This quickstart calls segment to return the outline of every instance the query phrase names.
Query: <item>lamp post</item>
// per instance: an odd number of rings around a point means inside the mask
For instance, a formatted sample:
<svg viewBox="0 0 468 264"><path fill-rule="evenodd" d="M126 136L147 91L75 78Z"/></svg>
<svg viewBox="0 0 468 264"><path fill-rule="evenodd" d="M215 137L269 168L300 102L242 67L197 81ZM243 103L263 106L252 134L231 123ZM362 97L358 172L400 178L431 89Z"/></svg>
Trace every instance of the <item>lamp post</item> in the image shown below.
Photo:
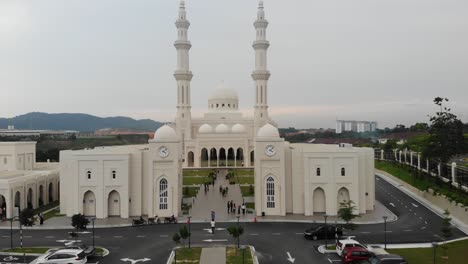
<svg viewBox="0 0 468 264"><path fill-rule="evenodd" d="M436 249L438 245L438 243L436 242L432 242L432 245L434 249L433 252L433 264L437 263L436 262Z"/></svg>
<svg viewBox="0 0 468 264"><path fill-rule="evenodd" d="M188 216L187 219L188 217L188 232L189 232L188 236L189 240L188 241L188 246L190 250L191 246L191 220L192 216Z"/></svg>
<svg viewBox="0 0 468 264"><path fill-rule="evenodd" d="M13 218L9 218L10 224L10 248L13 249L13 231L12 226L13 228L13 222L14 218L12 217Z"/></svg>
<svg viewBox="0 0 468 264"><path fill-rule="evenodd" d="M91 218L92 226L92 245L94 249L95 246L95 222L96 218L92 217L94 218Z"/></svg>
<svg viewBox="0 0 468 264"><path fill-rule="evenodd" d="M239 223L240 215L236 216L237 218L237 231L239 234ZM240 241L240 236L238 233L238 237L237 239L238 241L237 240L238 247L239 249Z"/></svg>
<svg viewBox="0 0 468 264"><path fill-rule="evenodd" d="M327 219L328 215L325 214L324 216L325 224L325 238L326 242L325 247L327 247L328 243L328 232L329 230L327 226Z"/></svg>
<svg viewBox="0 0 468 264"><path fill-rule="evenodd" d="M384 241L385 249L387 249L387 245L386 232L387 234L386 227L386 221L388 217L387 216L383 216L384 224Z"/></svg>

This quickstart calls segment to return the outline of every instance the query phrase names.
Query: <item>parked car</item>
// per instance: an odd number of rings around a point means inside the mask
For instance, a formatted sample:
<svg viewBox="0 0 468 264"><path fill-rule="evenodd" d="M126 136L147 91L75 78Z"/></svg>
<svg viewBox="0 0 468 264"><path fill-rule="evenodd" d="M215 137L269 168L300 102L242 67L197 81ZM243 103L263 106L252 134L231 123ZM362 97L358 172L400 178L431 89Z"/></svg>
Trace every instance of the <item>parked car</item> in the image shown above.
<svg viewBox="0 0 468 264"><path fill-rule="evenodd" d="M326 237L329 239L334 239L342 236L343 232L341 227L328 225L327 226L323 225L317 225L307 229L304 233L304 237L307 239L311 239L315 240L320 239L325 239Z"/></svg>
<svg viewBox="0 0 468 264"><path fill-rule="evenodd" d="M61 249L51 253L47 253L43 255L38 257L37 259L32 262L32 264L84 264L87 262L87 258L85 253L81 250L75 249Z"/></svg>
<svg viewBox="0 0 468 264"><path fill-rule="evenodd" d="M353 263L358 262L356 261L366 260L374 256L375 255L371 252L366 249L368 248L356 247L347 247L343 249L342 254L342 263L345 264Z"/></svg>
<svg viewBox="0 0 468 264"><path fill-rule="evenodd" d="M75 241L68 243L64 246L68 249L74 249L83 250L83 251L86 255L87 256L92 256L95 254L96 250L95 248L91 246L87 246L87 245L81 242Z"/></svg>
<svg viewBox="0 0 468 264"><path fill-rule="evenodd" d="M362 244L355 240L351 238L345 238L347 239L338 240L336 244L336 251L339 256L342 257L342 253L343 249L347 248L351 248L358 247L367 249L367 250L372 252L372 248Z"/></svg>
<svg viewBox="0 0 468 264"><path fill-rule="evenodd" d="M392 254L384 254L382 255L376 255L366 260L358 261L357 264L407 264L409 263L405 261L403 257L398 255Z"/></svg>

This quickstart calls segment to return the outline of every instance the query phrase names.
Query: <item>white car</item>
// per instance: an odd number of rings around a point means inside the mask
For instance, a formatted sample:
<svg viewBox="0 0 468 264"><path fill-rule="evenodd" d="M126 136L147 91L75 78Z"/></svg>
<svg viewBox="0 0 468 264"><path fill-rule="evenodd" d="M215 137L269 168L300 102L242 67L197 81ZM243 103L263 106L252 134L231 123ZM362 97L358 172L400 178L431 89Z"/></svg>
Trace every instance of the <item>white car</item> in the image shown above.
<svg viewBox="0 0 468 264"><path fill-rule="evenodd" d="M344 248L359 247L365 248L366 249L371 252L372 252L372 248L368 246L364 245L353 239L351 238L353 237L348 237L348 238L340 240L337 241L336 246L336 252L340 257L342 256L342 252Z"/></svg>
<svg viewBox="0 0 468 264"><path fill-rule="evenodd" d="M88 261L86 255L83 250L71 249L62 249L47 253L39 257L31 263L34 264L84 264Z"/></svg>

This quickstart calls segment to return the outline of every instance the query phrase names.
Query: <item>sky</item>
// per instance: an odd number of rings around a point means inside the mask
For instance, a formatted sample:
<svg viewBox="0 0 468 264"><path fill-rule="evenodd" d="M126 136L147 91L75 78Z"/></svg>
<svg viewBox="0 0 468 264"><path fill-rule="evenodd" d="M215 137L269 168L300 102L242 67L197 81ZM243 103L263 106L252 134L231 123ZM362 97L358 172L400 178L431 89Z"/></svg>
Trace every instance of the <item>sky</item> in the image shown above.
<svg viewBox="0 0 468 264"><path fill-rule="evenodd" d="M271 45L268 52L268 65L271 75L268 87L270 114L280 127L292 126L302 128L335 127L335 119L376 120L381 128L418 122L428 122L428 116L438 110L431 101L437 96L450 98L450 108L464 121L468 123L468 0L264 0L266 16L270 23L266 34ZM174 121L176 106L176 83L173 74L176 62L176 53L173 43L176 38L175 22L178 10L178 0L0 0L0 117L12 117L34 111L53 113L85 113L104 117L121 115L141 119L146 118L166 122ZM189 38L193 46L190 52L191 69L194 75L191 85L193 117L201 117L208 107L207 99L221 81L238 92L242 111L251 117L254 103L254 83L250 76L254 66L254 53L252 45L255 35L253 24L257 10L257 0L186 0L186 6L190 23Z"/></svg>

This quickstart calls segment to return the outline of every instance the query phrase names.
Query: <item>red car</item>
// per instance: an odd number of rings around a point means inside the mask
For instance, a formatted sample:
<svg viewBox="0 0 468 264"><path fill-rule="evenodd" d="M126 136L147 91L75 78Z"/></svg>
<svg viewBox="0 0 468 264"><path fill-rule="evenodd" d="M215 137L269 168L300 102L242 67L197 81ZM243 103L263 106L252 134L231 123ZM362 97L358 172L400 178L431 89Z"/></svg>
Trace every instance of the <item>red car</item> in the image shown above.
<svg viewBox="0 0 468 264"><path fill-rule="evenodd" d="M369 252L366 248L360 247L347 247L343 249L342 254L342 263L346 264L351 263L358 262L356 261L366 260L373 256L373 253Z"/></svg>

